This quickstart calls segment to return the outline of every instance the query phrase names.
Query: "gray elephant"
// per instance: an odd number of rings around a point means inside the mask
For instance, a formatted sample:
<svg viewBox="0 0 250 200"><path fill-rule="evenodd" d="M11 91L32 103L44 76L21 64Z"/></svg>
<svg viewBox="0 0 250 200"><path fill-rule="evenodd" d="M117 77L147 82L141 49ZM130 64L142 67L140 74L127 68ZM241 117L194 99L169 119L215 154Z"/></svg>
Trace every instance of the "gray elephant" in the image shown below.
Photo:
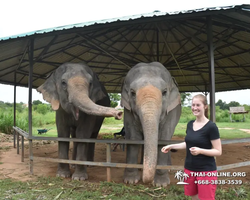
<svg viewBox="0 0 250 200"><path fill-rule="evenodd" d="M176 84L173 80L168 70L161 64L157 62L150 63L140 63L131 68L126 77L122 88L121 101L122 106L124 106L124 123L126 135L125 134L126 139L133 140L144 140L143 173L142 179L144 183L149 183L153 182L155 186L161 186L165 187L170 182L167 170L156 170L156 165L171 165L171 160L170 153L166 154L161 153L161 145L158 146L158 140L170 140L172 137L176 126L179 120L181 113L181 107L180 94ZM127 153L126 162L132 164L137 164L138 159L139 145L127 145ZM137 183L140 179L140 175L138 169L126 168L124 174L124 183Z"/></svg>
<svg viewBox="0 0 250 200"><path fill-rule="evenodd" d="M104 86L99 81L96 75L86 64L78 63L65 63L58 67L52 74L37 90L38 92L42 93L44 99L51 104L52 108L56 111L56 122L58 137L66 137L64 138L74 137L82 139L85 138L96 138L103 121L104 117L114 117L117 119L122 119L122 112L110 107L110 100ZM93 160L94 150L94 143L86 144L88 143L74 143L73 159L84 161L89 160ZM84 180L88 178L86 166L82 165L76 165L75 170L72 176L72 179L77 180ZM68 159L69 149L69 142L59 142L58 149L59 159ZM70 172L69 164L59 163L58 165L57 176L62 177L70 177L71 173Z"/></svg>

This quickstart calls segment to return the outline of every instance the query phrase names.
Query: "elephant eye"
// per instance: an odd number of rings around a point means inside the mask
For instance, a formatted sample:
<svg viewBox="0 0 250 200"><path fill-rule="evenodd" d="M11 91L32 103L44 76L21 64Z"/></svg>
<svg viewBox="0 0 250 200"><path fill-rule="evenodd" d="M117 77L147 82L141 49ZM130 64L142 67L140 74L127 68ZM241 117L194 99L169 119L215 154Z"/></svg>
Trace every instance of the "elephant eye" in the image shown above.
<svg viewBox="0 0 250 200"><path fill-rule="evenodd" d="M136 96L136 94L134 90L131 90L130 93L131 93L131 97L135 98Z"/></svg>
<svg viewBox="0 0 250 200"><path fill-rule="evenodd" d="M162 96L166 96L167 94L167 90L165 90L162 92Z"/></svg>
<svg viewBox="0 0 250 200"><path fill-rule="evenodd" d="M62 84L63 89L66 89L67 88L67 84L65 80L62 80L61 84Z"/></svg>

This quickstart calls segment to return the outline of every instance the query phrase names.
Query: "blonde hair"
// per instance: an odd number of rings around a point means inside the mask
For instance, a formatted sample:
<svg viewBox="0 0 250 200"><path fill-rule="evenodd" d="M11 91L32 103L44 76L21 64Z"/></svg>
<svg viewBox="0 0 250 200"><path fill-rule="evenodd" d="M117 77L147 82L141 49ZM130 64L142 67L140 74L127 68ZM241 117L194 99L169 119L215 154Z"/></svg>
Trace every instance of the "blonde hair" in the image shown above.
<svg viewBox="0 0 250 200"><path fill-rule="evenodd" d="M193 100L195 98L199 98L203 104L205 108L205 113L204 111L205 117L209 118L208 117L208 105L206 96L202 94L198 94L196 95L191 99Z"/></svg>

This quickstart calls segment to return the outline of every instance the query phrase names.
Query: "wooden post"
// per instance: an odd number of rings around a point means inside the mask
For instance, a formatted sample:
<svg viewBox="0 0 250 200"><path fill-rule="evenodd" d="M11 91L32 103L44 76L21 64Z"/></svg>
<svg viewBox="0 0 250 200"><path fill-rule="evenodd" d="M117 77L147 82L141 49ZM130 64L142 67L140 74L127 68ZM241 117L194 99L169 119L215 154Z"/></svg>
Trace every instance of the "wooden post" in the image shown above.
<svg viewBox="0 0 250 200"><path fill-rule="evenodd" d="M109 142L107 145L107 149L106 147L107 151L106 153L107 159L107 163L111 163L111 145ZM109 167L107 167L107 182L111 182L111 168Z"/></svg>
<svg viewBox="0 0 250 200"><path fill-rule="evenodd" d="M30 42L29 51L29 94L28 98L29 116L29 137L32 137L32 92L33 74L33 63L34 45L34 38L31 38ZM33 174L33 156L32 143L32 139L29 139L29 160L30 174Z"/></svg>
<svg viewBox="0 0 250 200"><path fill-rule="evenodd" d="M209 72L210 76L209 79L210 77L210 120L214 122L216 121L215 114L215 77L214 60L214 51L213 40L212 25L212 21L211 16L208 16L207 19L207 34L208 42L209 58L209 62L210 68Z"/></svg>

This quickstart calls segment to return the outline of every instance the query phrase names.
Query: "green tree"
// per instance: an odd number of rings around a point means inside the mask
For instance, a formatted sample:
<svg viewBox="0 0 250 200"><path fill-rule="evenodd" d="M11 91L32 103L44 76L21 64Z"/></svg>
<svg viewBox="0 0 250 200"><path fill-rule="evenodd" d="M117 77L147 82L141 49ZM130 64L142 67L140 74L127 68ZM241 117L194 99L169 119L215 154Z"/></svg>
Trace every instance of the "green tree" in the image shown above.
<svg viewBox="0 0 250 200"><path fill-rule="evenodd" d="M21 113L26 109L24 108L26 108L24 103L22 102L18 103L16 103L16 110ZM14 103L13 106L14 108Z"/></svg>
<svg viewBox="0 0 250 200"><path fill-rule="evenodd" d="M14 105L11 103L7 102L4 104L8 107L12 107Z"/></svg>
<svg viewBox="0 0 250 200"><path fill-rule="evenodd" d="M121 98L120 94L116 93L110 93L108 94L110 99L111 103L110 102L111 107L116 107L117 106L119 101L121 100Z"/></svg>
<svg viewBox="0 0 250 200"><path fill-rule="evenodd" d="M38 105L43 103L39 100L34 100L33 103L33 105Z"/></svg>
<svg viewBox="0 0 250 200"><path fill-rule="evenodd" d="M219 106L220 109L224 110L228 110L229 107L228 106L225 101L224 103L220 98L215 105L218 106Z"/></svg>
<svg viewBox="0 0 250 200"><path fill-rule="evenodd" d="M187 93L183 92L182 94L181 92L181 103L184 107L185 106L185 102L186 100L189 101L191 100L191 93Z"/></svg>
<svg viewBox="0 0 250 200"><path fill-rule="evenodd" d="M41 104L37 105L37 112L41 114L46 114L49 110L47 105L45 104Z"/></svg>
<svg viewBox="0 0 250 200"><path fill-rule="evenodd" d="M0 108L5 108L5 103L2 101L0 101Z"/></svg>
<svg viewBox="0 0 250 200"><path fill-rule="evenodd" d="M240 103L235 101L231 101L228 105L228 107L235 107L240 106Z"/></svg>

